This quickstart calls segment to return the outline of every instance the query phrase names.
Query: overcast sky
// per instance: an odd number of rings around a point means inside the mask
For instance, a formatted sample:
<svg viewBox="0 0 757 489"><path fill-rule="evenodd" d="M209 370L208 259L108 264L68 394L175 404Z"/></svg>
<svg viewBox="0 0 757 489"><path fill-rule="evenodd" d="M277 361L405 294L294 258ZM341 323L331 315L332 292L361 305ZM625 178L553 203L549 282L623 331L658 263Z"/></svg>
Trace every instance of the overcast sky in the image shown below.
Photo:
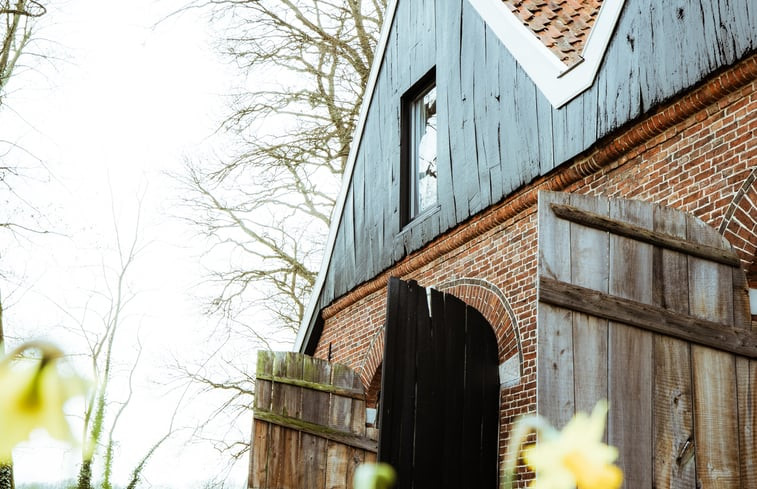
<svg viewBox="0 0 757 489"><path fill-rule="evenodd" d="M97 315L100 304L94 291L103 290L103 270L114 264L114 220L124 240L131 238L139 198L143 196L141 238L146 245L132 274L133 291L138 293L128 313L128 335L138 331L145 348L136 384L141 391L122 422L120 456L125 460L117 463L117 478L122 479L150 443L161 436L180 391L166 391L164 373L173 356L192 356L210 323L199 312L196 286L203 272L198 259L201 250L188 229L174 217L178 184L167 174L181 171L183 157L209 153L214 141L212 135L225 109L224 95L230 93L232 69L222 63L212 46L213 35L202 12L193 11L155 23L182 3L175 0L91 1L55 1L44 19L33 50L57 58L47 61L27 57L31 69L20 69L12 81L0 115L0 138L19 146L3 157L25 167L26 178L15 181L16 196L3 195L3 201L19 220L57 233L50 235L24 234L17 238L2 235L0 265L6 276L0 287L6 309L5 324L8 337L48 336L76 350L76 335L64 336L59 328ZM215 475L221 462L210 445L197 444L187 448L179 435L174 443L163 449L147 468L148 487L190 487ZM77 457L42 439L16 452L17 483L73 477ZM125 340L119 351L125 363L136 353L135 341ZM231 475L232 487L244 487L244 462ZM191 415L195 407L185 409L184 423L191 425Z"/></svg>

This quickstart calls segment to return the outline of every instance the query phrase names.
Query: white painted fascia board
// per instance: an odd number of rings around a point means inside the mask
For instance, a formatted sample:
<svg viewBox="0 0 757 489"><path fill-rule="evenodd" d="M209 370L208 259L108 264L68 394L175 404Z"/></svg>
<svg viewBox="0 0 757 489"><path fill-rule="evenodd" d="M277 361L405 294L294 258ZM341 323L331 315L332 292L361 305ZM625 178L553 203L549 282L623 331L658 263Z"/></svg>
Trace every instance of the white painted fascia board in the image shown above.
<svg viewBox="0 0 757 489"><path fill-rule="evenodd" d="M554 108L560 108L592 85L622 9L625 0L604 0L587 39L582 54L583 61L571 68L566 65L539 40L501 0L468 0L513 56Z"/></svg>
<svg viewBox="0 0 757 489"><path fill-rule="evenodd" d="M320 270L310 296L308 304L293 347L293 351L302 352L304 346L304 342L314 323L314 317L317 312L318 302L325 283L325 279L330 265L335 245L337 231L342 220L345 203L354 172L358 149L362 139L369 108L371 104L381 66L384 58L390 32L397 7L398 0L390 0L384 15L384 22L375 53L359 115L358 121L355 131L342 181L341 188L332 213L329 233Z"/></svg>

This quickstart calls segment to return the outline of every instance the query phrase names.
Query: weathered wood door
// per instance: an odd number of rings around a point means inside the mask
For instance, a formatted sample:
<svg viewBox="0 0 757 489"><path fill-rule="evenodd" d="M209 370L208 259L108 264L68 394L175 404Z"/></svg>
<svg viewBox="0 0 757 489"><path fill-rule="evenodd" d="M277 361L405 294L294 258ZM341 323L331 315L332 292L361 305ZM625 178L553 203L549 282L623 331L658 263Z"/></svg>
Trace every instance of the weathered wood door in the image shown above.
<svg viewBox="0 0 757 489"><path fill-rule="evenodd" d="M403 282L395 278L389 280L380 413L379 460L393 465L398 473L397 489L482 488L496 489L497 485L497 449L499 394L496 339L491 327L478 311L451 295L432 290L427 291L414 282Z"/></svg>
<svg viewBox="0 0 757 489"><path fill-rule="evenodd" d="M376 441L366 436L365 409L365 397L362 385L356 373L344 365L330 363L300 354L259 351L256 378L254 417L248 486L252 489L351 489L354 471L359 463L375 461Z"/></svg>
<svg viewBox="0 0 757 489"><path fill-rule="evenodd" d="M619 463L625 474L624 488L757 488L757 338L751 328L745 277L735 253L716 231L692 216L670 208L641 202L545 192L539 197L539 273L537 399L539 413L561 426L578 410L588 411L600 399L610 399L607 441L620 449Z"/></svg>

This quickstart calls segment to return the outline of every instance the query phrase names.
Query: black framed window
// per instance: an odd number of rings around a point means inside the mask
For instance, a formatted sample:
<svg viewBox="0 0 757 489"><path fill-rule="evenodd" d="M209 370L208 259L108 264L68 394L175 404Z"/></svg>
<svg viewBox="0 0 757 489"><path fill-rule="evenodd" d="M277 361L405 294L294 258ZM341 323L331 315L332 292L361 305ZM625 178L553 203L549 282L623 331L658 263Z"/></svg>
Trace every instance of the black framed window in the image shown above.
<svg viewBox="0 0 757 489"><path fill-rule="evenodd" d="M403 220L402 225L407 224L420 214L437 206L437 183L438 179L437 162L437 92L433 70L428 74L403 97L403 151L402 172L403 178L401 203Z"/></svg>

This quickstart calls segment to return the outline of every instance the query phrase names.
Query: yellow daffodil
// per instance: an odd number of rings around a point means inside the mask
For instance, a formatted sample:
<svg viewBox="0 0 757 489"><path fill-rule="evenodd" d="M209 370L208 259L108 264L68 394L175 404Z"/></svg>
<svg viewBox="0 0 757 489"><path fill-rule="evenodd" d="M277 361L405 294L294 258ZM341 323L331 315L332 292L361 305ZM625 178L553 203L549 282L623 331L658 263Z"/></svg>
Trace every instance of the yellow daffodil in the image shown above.
<svg viewBox="0 0 757 489"><path fill-rule="evenodd" d="M20 346L0 363L0 462L7 462L11 460L11 451L16 444L27 439L32 431L38 428L44 428L52 437L69 442L75 441L63 411L63 405L71 398L85 393L86 383L79 377L73 374L63 375L60 371L60 362L63 353L54 346L44 343L35 342ZM17 359L27 349L35 349L42 352L42 359Z"/></svg>
<svg viewBox="0 0 757 489"><path fill-rule="evenodd" d="M390 465L383 463L374 464L366 463L357 467L353 480L353 489L389 489L393 487L396 476L394 469Z"/></svg>
<svg viewBox="0 0 757 489"><path fill-rule="evenodd" d="M617 459L618 453L617 449L602 443L607 409L607 402L601 402L596 405L590 417L584 413L578 413L560 432L544 433L537 444L524 449L524 458L527 464L536 471L537 477L530 487L534 489L619 489L623 479L622 471L612 463Z"/></svg>

